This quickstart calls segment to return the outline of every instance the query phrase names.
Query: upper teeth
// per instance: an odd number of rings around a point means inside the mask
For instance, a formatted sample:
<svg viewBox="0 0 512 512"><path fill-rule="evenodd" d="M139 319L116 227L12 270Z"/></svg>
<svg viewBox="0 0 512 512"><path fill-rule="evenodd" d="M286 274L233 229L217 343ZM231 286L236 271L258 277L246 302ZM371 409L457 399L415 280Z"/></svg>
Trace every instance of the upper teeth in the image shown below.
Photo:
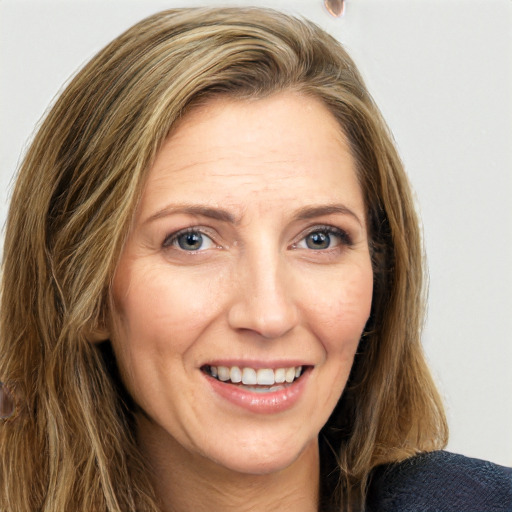
<svg viewBox="0 0 512 512"><path fill-rule="evenodd" d="M237 366L230 367L220 366L209 366L207 368L212 376L222 381L230 381L234 383L241 383L247 385L260 385L271 386L275 384L285 383L291 383L302 374L302 366L285 368L271 369L267 368L259 369L255 369L247 367L241 368Z"/></svg>

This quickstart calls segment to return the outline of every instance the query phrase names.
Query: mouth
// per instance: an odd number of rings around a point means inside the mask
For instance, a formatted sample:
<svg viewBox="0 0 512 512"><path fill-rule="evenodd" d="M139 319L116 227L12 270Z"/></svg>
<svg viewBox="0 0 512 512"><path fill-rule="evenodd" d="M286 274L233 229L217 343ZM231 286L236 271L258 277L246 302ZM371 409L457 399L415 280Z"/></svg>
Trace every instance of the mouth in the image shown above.
<svg viewBox="0 0 512 512"><path fill-rule="evenodd" d="M200 369L207 375L221 382L234 385L246 391L258 393L269 393L282 390L290 386L299 379L309 367L307 366L299 366L276 368L261 368L257 369L249 367L230 366L232 367L222 366L205 365Z"/></svg>

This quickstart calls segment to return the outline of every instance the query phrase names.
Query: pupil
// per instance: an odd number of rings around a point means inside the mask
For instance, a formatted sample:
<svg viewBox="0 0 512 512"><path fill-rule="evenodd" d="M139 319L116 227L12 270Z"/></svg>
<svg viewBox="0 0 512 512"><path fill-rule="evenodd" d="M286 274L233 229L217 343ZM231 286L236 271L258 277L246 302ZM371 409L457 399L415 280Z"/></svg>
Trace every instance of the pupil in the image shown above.
<svg viewBox="0 0 512 512"><path fill-rule="evenodd" d="M186 233L178 237L178 243L180 247L185 250L196 250L200 248L202 244L202 235L198 233Z"/></svg>
<svg viewBox="0 0 512 512"><path fill-rule="evenodd" d="M330 236L326 233L316 232L308 235L306 243L309 248L314 249L325 249L329 247L330 243Z"/></svg>

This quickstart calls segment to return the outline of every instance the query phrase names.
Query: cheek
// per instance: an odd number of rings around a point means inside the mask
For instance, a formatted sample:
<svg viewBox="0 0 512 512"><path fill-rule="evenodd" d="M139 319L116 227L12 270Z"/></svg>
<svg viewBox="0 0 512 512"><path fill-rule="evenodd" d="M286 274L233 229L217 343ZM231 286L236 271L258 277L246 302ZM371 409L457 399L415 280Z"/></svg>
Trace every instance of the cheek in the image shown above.
<svg viewBox="0 0 512 512"><path fill-rule="evenodd" d="M156 264L141 265L137 266L120 267L115 279L113 292L114 302L114 329L119 347L122 351L139 352L142 357L154 352L163 353L183 353L216 314L215 307L219 293L219 281L223 280L221 273L205 276L192 269L173 271L169 266Z"/></svg>
<svg viewBox="0 0 512 512"><path fill-rule="evenodd" d="M324 410L333 411L344 389L354 362L354 357L358 347L362 332L370 315L373 290L373 273L370 265L365 266L355 266L342 273L339 278L329 283L329 293L318 294L310 300L316 304L314 330L316 338L321 342L324 355L323 389L327 391L322 396Z"/></svg>
<svg viewBox="0 0 512 512"><path fill-rule="evenodd" d="M131 396L144 410L156 413L153 393L148 391L161 388L161 382L171 375L184 376L175 369L185 367L191 349L212 318L217 314L214 309L217 302L212 292L217 288L214 283L205 283L203 276L199 276L187 271L173 272L168 265L151 262L136 261L134 265L120 265L113 285L112 328L112 342L122 379Z"/></svg>
<svg viewBox="0 0 512 512"><path fill-rule="evenodd" d="M326 283L323 293L319 293L319 288L310 298L311 303L315 305L313 311L316 319L314 325L318 338L322 340L325 350L329 353L343 354L344 357L352 358L360 339L361 334L369 317L371 309L373 289L373 274L371 264L359 266L355 266L342 270L339 279L332 279Z"/></svg>

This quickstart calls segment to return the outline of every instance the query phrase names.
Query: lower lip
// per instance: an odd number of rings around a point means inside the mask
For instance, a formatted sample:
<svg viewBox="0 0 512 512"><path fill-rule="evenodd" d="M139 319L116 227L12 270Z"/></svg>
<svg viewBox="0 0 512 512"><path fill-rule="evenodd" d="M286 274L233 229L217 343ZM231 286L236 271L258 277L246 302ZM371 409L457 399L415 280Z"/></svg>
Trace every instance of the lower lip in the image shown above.
<svg viewBox="0 0 512 512"><path fill-rule="evenodd" d="M225 383L205 374L208 382L214 391L223 398L235 405L254 413L269 414L284 411L291 408L300 398L304 391L310 372L308 368L301 376L301 377L283 389L265 393L249 391L232 384Z"/></svg>

